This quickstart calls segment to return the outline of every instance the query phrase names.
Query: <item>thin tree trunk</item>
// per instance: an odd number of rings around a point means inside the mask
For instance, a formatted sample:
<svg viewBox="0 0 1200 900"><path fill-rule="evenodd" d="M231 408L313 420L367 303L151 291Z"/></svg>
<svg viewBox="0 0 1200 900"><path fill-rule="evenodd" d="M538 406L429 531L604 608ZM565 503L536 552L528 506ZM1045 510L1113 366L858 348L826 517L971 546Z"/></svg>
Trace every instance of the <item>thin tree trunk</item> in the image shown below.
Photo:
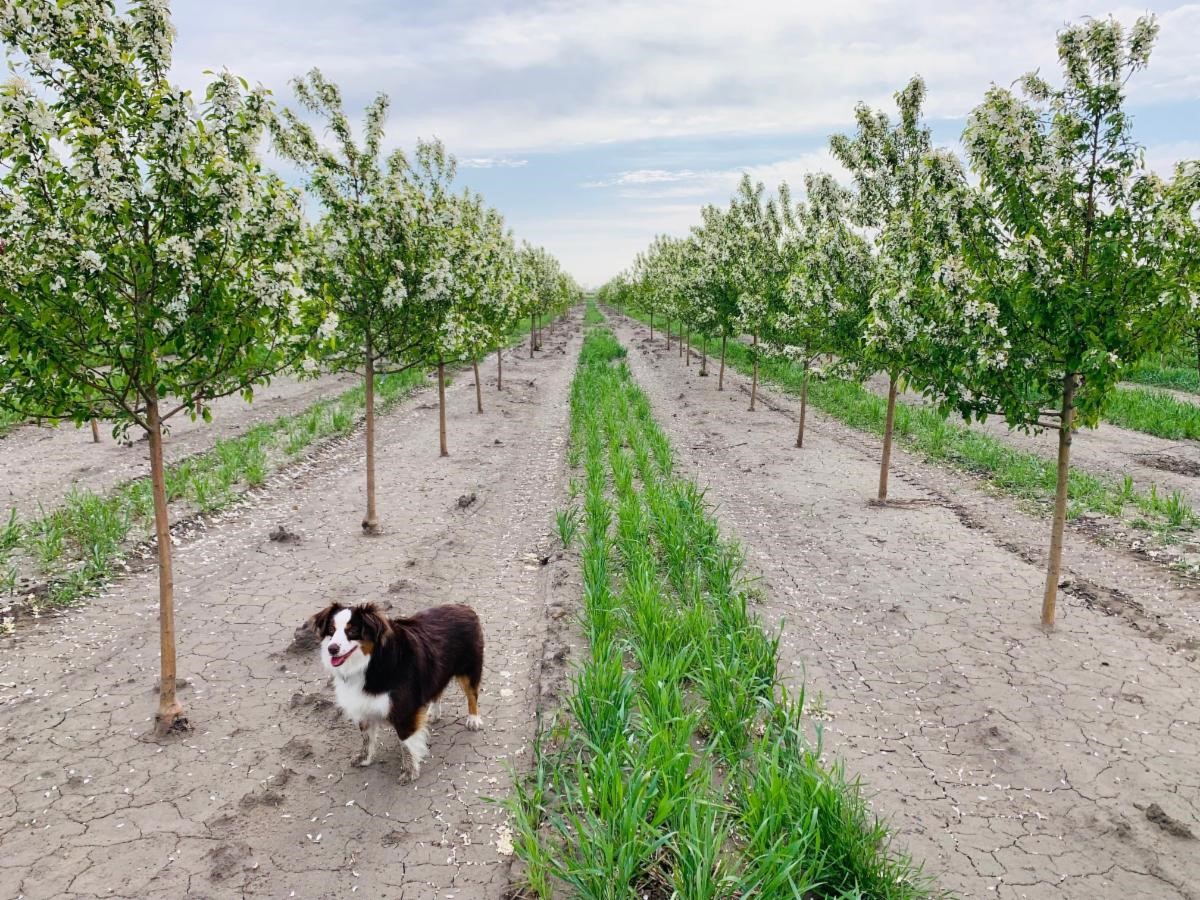
<svg viewBox="0 0 1200 900"><path fill-rule="evenodd" d="M478 361L473 359L473 365L475 380L477 403L477 413L482 415L483 411L482 400L481 381L479 373Z"/></svg>
<svg viewBox="0 0 1200 900"><path fill-rule="evenodd" d="M445 388L444 361L439 358L438 365L439 417L440 447L440 456L444 457L449 456L447 440L446 415Z"/></svg>
<svg viewBox="0 0 1200 900"><path fill-rule="evenodd" d="M497 390L502 391L502 349L498 348L496 352L497 358Z"/></svg>
<svg viewBox="0 0 1200 900"><path fill-rule="evenodd" d="M757 349L758 343L758 336L754 333L752 342L753 362L753 369L751 397L749 411L756 411L756 398L758 377L759 361L759 357Z"/></svg>
<svg viewBox="0 0 1200 900"><path fill-rule="evenodd" d="M530 359L534 358L534 353L536 336L535 319L534 314L531 312L530 345Z"/></svg>
<svg viewBox="0 0 1200 900"><path fill-rule="evenodd" d="M671 348L671 320L668 318L665 325L666 345L666 349L668 352Z"/></svg>
<svg viewBox="0 0 1200 900"><path fill-rule="evenodd" d="M373 346L368 339L365 363L365 415L367 512L361 524L363 532L372 536L380 531L376 511L375 480L375 372Z"/></svg>
<svg viewBox="0 0 1200 900"><path fill-rule="evenodd" d="M801 397L801 404L798 433L796 443L796 448L803 448L803 443L805 426L807 398L810 370L809 360L806 354L803 370Z"/></svg>
<svg viewBox="0 0 1200 900"><path fill-rule="evenodd" d="M686 331L686 342L685 367L690 367L691 349L691 341L690 339L691 331L690 326Z"/></svg>
<svg viewBox="0 0 1200 900"><path fill-rule="evenodd" d="M99 443L100 441L99 424L97 419L93 417L90 421L93 443Z"/></svg>
<svg viewBox="0 0 1200 900"><path fill-rule="evenodd" d="M884 438L877 499L881 503L886 501L888 488L888 479L893 436L895 406L897 393L897 375L889 373L889 389L885 425Z"/></svg>
<svg viewBox="0 0 1200 900"><path fill-rule="evenodd" d="M654 335L654 316L652 311L650 314L650 339L653 343Z"/></svg>
<svg viewBox="0 0 1200 900"><path fill-rule="evenodd" d="M707 333L702 334L702 359L700 373L701 376L707 376Z"/></svg>
<svg viewBox="0 0 1200 900"><path fill-rule="evenodd" d="M1060 579L1063 542L1068 496L1069 463L1074 412L1074 397L1076 389L1076 377L1073 373L1064 376L1062 409L1059 430L1059 441L1057 461L1057 480L1055 505L1041 619L1043 627L1049 629L1054 626L1057 589Z"/></svg>
<svg viewBox="0 0 1200 900"><path fill-rule="evenodd" d="M679 352L679 357L683 359L684 353L684 329L683 324L681 321L679 324L680 327L678 336Z"/></svg>
<svg viewBox="0 0 1200 900"><path fill-rule="evenodd" d="M162 429L158 398L153 393L147 403L152 488L159 571L160 634L160 678L159 701L156 717L156 731L160 736L179 730L185 730L188 725L183 709L177 698L176 690L177 678L171 546L163 454Z"/></svg>
<svg viewBox="0 0 1200 900"><path fill-rule="evenodd" d="M725 369L726 347L727 335L722 333L721 353L720 368L718 386L718 391L723 391L723 380Z"/></svg>

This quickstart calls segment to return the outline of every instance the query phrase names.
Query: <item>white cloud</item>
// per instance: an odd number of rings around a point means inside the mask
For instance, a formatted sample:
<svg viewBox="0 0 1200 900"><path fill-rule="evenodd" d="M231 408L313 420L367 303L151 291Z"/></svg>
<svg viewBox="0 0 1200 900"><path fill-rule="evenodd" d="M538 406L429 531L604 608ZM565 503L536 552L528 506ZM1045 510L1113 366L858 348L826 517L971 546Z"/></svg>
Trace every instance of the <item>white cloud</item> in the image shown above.
<svg viewBox="0 0 1200 900"><path fill-rule="evenodd" d="M359 99L382 89L390 93L407 142L417 135L439 134L457 152L476 156L604 142L703 135L821 133L848 125L857 100L880 106L916 71L929 82L928 113L933 117L962 118L992 81L1006 84L1032 67L1056 72L1054 34L1066 21L1112 12L1130 22L1142 9L1096 7L1093 0L1055 0L1016 7L1008 0L929 0L920 4L863 0L821 5L782 0L614 0L539 0L491 14L471 15L471 7L410 7L372 2L333 7L306 0L284 7L281 0L236 5L218 0L226 16L190 13L176 68L186 80L198 80L199 70L224 64L285 94L286 79L316 64ZM1200 73L1195 49L1200 38L1200 4L1160 5L1163 34L1149 69L1130 86L1135 99L1150 102L1200 99Z"/></svg>
<svg viewBox="0 0 1200 900"><path fill-rule="evenodd" d="M762 181L771 191L786 181L796 194L802 189L805 175L826 172L844 183L849 183L849 173L826 149L819 149L808 153L769 163L721 170L679 170L645 169L625 171L612 177L580 183L583 188L620 188L619 195L631 199L661 199L710 196L713 201L724 200L735 189L743 174L749 174L754 181Z"/></svg>
<svg viewBox="0 0 1200 900"><path fill-rule="evenodd" d="M1145 162L1147 167L1166 179L1174 176L1176 164L1181 161L1200 159L1200 140L1192 140L1151 144L1145 148Z"/></svg>
<svg viewBox="0 0 1200 900"><path fill-rule="evenodd" d="M502 177L506 170L524 186L515 209L503 209L522 236L544 244L584 280L600 281L628 262L657 232L683 233L697 220L701 203L726 202L743 170L772 187L786 179L797 194L807 171L838 171L826 150L777 151L777 161L741 167L737 148L779 146L777 135L796 139L799 149L822 145L830 132L851 128L855 102L892 109L892 94L917 72L928 84L927 114L933 121L960 122L992 83L1007 84L1033 68L1056 78L1055 32L1068 22L1112 13L1127 24L1146 11L1142 5L1096 5L1094 0L1045 0L1040 3L872 0L819 4L782 0L502 0L498 5L372 0L333 5L321 0L213 0L175 5L180 37L173 74L195 90L206 81L201 71L223 66L272 88L284 103L293 100L286 81L316 65L343 88L349 109L358 111L379 90L392 97L389 146L410 146L416 137L437 135L481 179ZM1200 100L1200 2L1141 1L1160 16L1161 35L1149 68L1130 82L1136 138L1148 144L1147 161L1166 174L1178 158L1200 156L1196 142L1178 127L1156 136L1152 124L1179 110L1194 115ZM623 161L562 175L570 147L593 159L615 144ZM560 212L576 205L586 213L571 219ZM702 152L709 141L722 144L721 154Z"/></svg>
<svg viewBox="0 0 1200 900"><path fill-rule="evenodd" d="M522 168L528 165L528 159L480 157L471 157L457 161L460 166L466 168L479 168L483 169L496 168Z"/></svg>

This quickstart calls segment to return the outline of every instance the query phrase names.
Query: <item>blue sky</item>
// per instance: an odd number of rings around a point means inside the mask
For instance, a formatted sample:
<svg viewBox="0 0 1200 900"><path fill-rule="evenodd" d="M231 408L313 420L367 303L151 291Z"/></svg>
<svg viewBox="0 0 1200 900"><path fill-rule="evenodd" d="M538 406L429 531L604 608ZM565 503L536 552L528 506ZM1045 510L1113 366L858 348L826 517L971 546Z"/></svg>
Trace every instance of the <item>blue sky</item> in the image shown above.
<svg viewBox="0 0 1200 900"><path fill-rule="evenodd" d="M352 115L380 90L393 100L387 140L408 147L419 137L440 137L460 160L460 181L485 194L520 237L548 247L581 282L596 286L623 268L658 233L685 234L705 202L725 202L743 170L773 186L783 179L798 185L805 171L835 168L827 153L828 134L849 128L856 101L890 106L892 93L917 72L929 83L928 115L940 142L955 144L967 114L992 82L1006 84L1031 68L1055 75L1054 34L1063 24L1087 16L1114 15L1125 23L1148 11L1158 15L1162 31L1151 65L1131 84L1130 105L1149 165L1168 171L1177 159L1200 157L1200 3L1108 6L1068 2L883 2L852 0L822 4L760 0L661 0L415 3L392 0L183 0L172 7L178 32L174 73L179 83L200 88L204 70L223 67L272 88L280 102L294 103L287 80L315 65L342 86Z"/></svg>

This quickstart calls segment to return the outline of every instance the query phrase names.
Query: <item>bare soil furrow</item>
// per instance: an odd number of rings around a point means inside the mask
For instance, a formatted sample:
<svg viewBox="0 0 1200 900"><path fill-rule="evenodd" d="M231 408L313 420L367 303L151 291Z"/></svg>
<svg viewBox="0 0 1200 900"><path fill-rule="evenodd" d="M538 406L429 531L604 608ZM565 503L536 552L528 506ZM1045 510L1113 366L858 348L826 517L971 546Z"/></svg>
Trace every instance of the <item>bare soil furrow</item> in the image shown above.
<svg viewBox="0 0 1200 900"><path fill-rule="evenodd" d="M522 767L532 736L548 619L550 523L564 492L568 387L579 341L579 314L545 331L543 353L531 361L519 350L505 355L505 391L496 392L493 369L484 375L484 415L476 415L473 381L466 372L448 390L450 458L439 459L437 409L427 388L379 419L377 476L383 535L362 536L363 479L361 434L331 442L307 462L292 467L176 549L176 591L183 701L196 729L162 745L150 739L157 668L155 573L132 576L84 607L20 631L0 645L0 896L279 897L417 897L500 898L510 879L504 810L487 799L507 795L510 767ZM386 601L397 614L441 602L468 602L481 614L487 639L480 734L465 730L463 702L453 686L430 741L431 754L416 785L401 784L397 737L389 735L373 768L350 766L359 744L358 729L340 717L314 651L293 645L294 632L311 613L333 599ZM268 535L281 524L299 540L274 542Z"/></svg>

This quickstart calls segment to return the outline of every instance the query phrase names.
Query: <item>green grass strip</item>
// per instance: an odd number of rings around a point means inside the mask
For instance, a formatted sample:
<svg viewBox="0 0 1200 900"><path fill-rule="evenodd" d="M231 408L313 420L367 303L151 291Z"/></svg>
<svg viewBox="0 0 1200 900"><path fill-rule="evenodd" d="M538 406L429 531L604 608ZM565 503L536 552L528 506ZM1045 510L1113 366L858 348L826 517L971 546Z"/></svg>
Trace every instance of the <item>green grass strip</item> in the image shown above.
<svg viewBox="0 0 1200 900"><path fill-rule="evenodd" d="M1056 491L1056 461L1014 448L1000 440L968 426L949 421L933 406L898 403L895 410L894 435L903 445L929 460L946 464L980 478L1008 495L1038 504L1040 510L1048 512ZM1128 477L1121 481L1071 468L1068 487L1068 517L1074 519L1089 511L1118 518L1129 517L1131 506L1134 511L1133 525L1156 530L1164 539L1172 540L1177 532L1190 530L1200 524L1200 518L1179 492L1137 491ZM863 386L840 378L812 378L809 386L808 403L832 417L856 429L882 436L886 417L886 400ZM771 383L798 397L803 381L803 367L788 360L764 355L760 360L759 378ZM753 364L753 349L737 341L727 342L726 365L744 374L750 374Z"/></svg>
<svg viewBox="0 0 1200 900"><path fill-rule="evenodd" d="M608 329L593 329L585 338L571 395L571 455L582 476L580 528L585 633L591 651L575 675L566 715L538 740L532 774L518 783L510 802L517 850L530 891L543 898L565 887L574 897L846 897L910 898L929 896L926 880L909 861L889 850L888 835L839 765L822 765L820 734L802 716L804 696L789 697L776 680L778 643L749 612L741 550L722 536L696 483L674 475L672 450L623 361L624 351Z"/></svg>
<svg viewBox="0 0 1200 900"><path fill-rule="evenodd" d="M1117 388L1105 408L1103 418L1114 425L1168 439L1200 439L1200 404L1181 400L1164 391L1135 388Z"/></svg>
<svg viewBox="0 0 1200 900"><path fill-rule="evenodd" d="M1200 362L1193 347L1185 348L1181 346L1170 352L1153 354L1148 355L1133 366L1131 371L1126 374L1125 380L1154 387L1167 388L1193 393L1200 393Z"/></svg>

